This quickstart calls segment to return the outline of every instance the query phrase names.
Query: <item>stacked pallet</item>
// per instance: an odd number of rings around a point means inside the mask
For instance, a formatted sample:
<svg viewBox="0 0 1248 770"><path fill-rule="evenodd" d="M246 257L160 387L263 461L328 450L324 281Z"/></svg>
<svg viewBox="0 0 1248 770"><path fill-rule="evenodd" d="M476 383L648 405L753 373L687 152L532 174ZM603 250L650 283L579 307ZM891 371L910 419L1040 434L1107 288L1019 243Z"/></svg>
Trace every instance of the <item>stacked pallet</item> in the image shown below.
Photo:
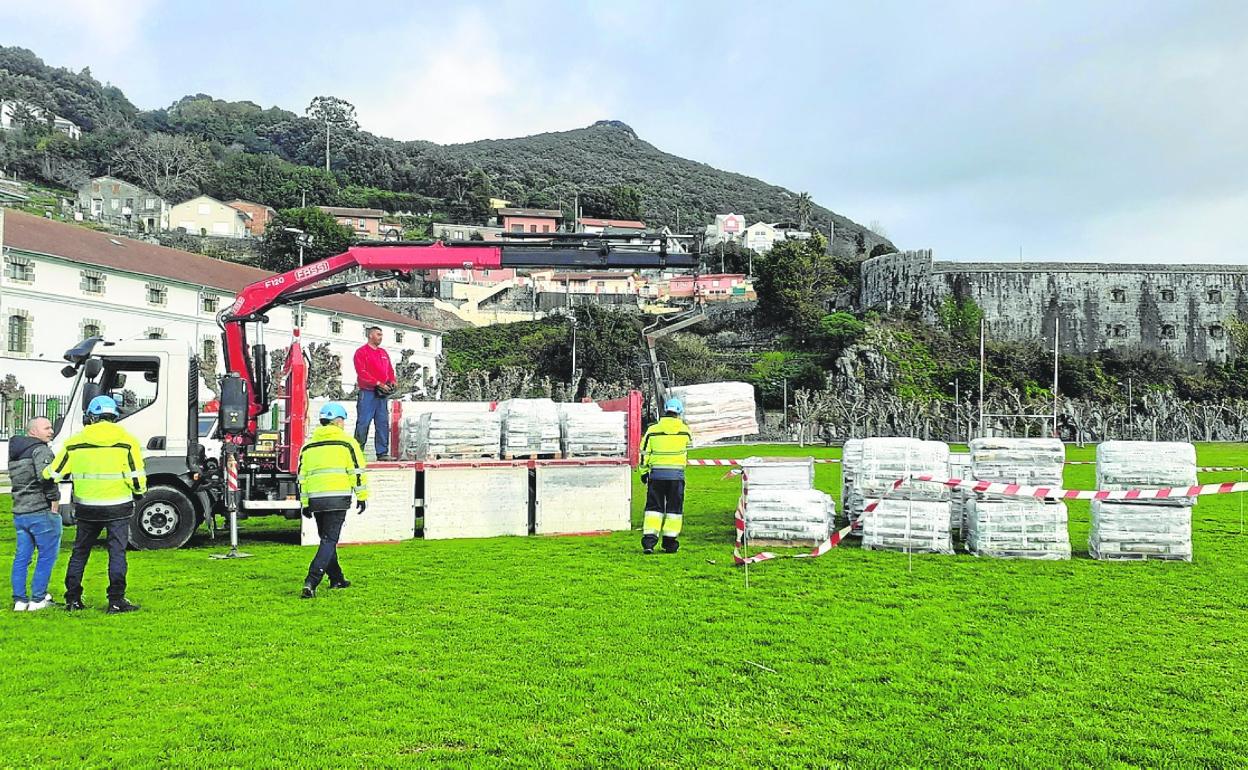
<svg viewBox="0 0 1248 770"><path fill-rule="evenodd" d="M1089 551L1093 558L1110 560L1147 559L1192 560L1191 513L1195 498L1174 498L1120 501L1093 501ZM1187 487L1197 484L1197 468L1194 445L1182 442L1111 441L1100 444L1097 451L1097 489L1118 490L1140 488Z"/></svg>
<svg viewBox="0 0 1248 770"><path fill-rule="evenodd" d="M426 412L417 416L404 418L401 425L401 438L400 447L403 459L422 460L453 459L498 459L499 453L501 426L499 412L461 411L449 410Z"/></svg>
<svg viewBox="0 0 1248 770"><path fill-rule="evenodd" d="M947 487L937 484L911 482L894 489L894 481L920 474L942 476L947 472L949 451L946 444L910 438L868 438L863 441L861 465L855 476L853 498L861 523L863 546L870 549L901 550L909 552L953 553L950 529L950 495Z"/></svg>
<svg viewBox="0 0 1248 770"><path fill-rule="evenodd" d="M1015 498L979 493L967 505L966 544L973 554L1001 558L1052 559L1070 559L1071 551L1068 530L1068 512L1064 503L1033 498ZM1046 487L1061 487L1065 455L1064 445L1057 439L979 438L970 443L971 478L977 480Z"/></svg>
<svg viewBox="0 0 1248 770"><path fill-rule="evenodd" d="M814 488L814 464L812 458L750 458L742 462L743 478L742 498L747 540L758 545L812 545L827 540L834 526L835 506L831 497Z"/></svg>
<svg viewBox="0 0 1248 770"><path fill-rule="evenodd" d="M966 489L960 487L951 489L951 499L950 524L951 532L956 538L965 539L968 505L975 495ZM971 456L967 453L954 453L950 452L948 466L948 477L956 479L966 479L971 478Z"/></svg>
<svg viewBox="0 0 1248 770"><path fill-rule="evenodd" d="M753 435L759 432L753 386L747 383L733 382L720 382L670 388L669 396L679 398L684 405L684 420L691 430L694 444L700 446L728 438Z"/></svg>
<svg viewBox="0 0 1248 770"><path fill-rule="evenodd" d="M502 451L505 459L540 456L555 457L560 456L560 425L559 412L555 402L549 399L511 399L500 402L497 410L502 419Z"/></svg>
<svg viewBox="0 0 1248 770"><path fill-rule="evenodd" d="M603 411L596 403L561 403L559 407L559 424L563 457L619 457L628 456L626 413Z"/></svg>
<svg viewBox="0 0 1248 770"><path fill-rule="evenodd" d="M842 451L842 459L841 466L842 476L841 499L841 508L845 513L847 517L851 516L852 503L856 474L861 464L862 452L862 439L850 439L845 442Z"/></svg>

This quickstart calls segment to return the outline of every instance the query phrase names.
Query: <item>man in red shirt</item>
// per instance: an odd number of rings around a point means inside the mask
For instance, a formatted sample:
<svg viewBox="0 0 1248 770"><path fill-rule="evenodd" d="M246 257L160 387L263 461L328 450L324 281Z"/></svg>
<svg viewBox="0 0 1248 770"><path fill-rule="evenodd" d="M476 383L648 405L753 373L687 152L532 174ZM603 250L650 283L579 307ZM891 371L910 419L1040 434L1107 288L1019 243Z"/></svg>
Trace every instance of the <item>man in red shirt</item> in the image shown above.
<svg viewBox="0 0 1248 770"><path fill-rule="evenodd" d="M359 348L354 355L354 364L357 377L358 396L357 401L357 422L354 434L356 441L362 446L366 444L371 422L376 426L375 445L377 458L382 459L388 454L389 436L389 420L388 397L397 390L396 378L389 355L381 345L383 335L380 327L373 326L367 329L367 343Z"/></svg>

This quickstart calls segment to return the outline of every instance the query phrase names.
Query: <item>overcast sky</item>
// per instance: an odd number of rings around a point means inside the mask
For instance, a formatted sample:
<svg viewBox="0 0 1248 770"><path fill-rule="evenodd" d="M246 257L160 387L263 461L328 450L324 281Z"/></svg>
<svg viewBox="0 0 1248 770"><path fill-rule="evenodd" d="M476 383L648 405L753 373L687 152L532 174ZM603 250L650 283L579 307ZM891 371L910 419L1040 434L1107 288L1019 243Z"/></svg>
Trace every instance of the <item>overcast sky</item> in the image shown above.
<svg viewBox="0 0 1248 770"><path fill-rule="evenodd" d="M330 93L356 104L363 128L392 138L457 142L578 128L600 119L620 119L662 150L811 194L817 202L864 224L875 222L901 248L931 248L943 259L1058 259L1181 262L1245 262L1241 231L1248 220L1248 2L766 2L369 2L265 2L225 0L198 3L6 0L0 3L0 43L29 47L51 65L90 68L97 78L117 85L141 108L158 108L194 92L302 112L313 96Z"/></svg>

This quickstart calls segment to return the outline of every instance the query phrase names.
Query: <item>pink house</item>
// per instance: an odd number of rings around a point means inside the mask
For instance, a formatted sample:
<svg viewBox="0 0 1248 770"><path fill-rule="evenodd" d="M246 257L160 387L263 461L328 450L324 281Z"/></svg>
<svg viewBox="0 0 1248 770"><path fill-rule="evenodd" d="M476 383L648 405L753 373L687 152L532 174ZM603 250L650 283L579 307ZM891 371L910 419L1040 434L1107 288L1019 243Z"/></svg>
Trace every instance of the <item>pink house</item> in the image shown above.
<svg viewBox="0 0 1248 770"><path fill-rule="evenodd" d="M698 297L708 300L728 299L734 297L746 297L751 292L745 274L708 274L697 276L674 276L670 279L668 294L672 297Z"/></svg>
<svg viewBox="0 0 1248 770"><path fill-rule="evenodd" d="M500 224L505 233L553 233L559 231L559 225L563 218L563 212L558 210L515 208L499 208L498 215Z"/></svg>

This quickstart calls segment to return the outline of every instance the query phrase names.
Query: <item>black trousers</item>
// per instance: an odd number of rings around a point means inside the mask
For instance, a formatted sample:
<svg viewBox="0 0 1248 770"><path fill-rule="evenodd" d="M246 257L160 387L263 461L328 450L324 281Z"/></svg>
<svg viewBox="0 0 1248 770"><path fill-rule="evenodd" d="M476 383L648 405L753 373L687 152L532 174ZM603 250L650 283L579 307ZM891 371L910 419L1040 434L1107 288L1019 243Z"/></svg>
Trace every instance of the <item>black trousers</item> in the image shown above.
<svg viewBox="0 0 1248 770"><path fill-rule="evenodd" d="M320 540L319 545L310 565L306 581L314 587L319 585L324 575L328 574L331 584L343 582L344 576L338 561L336 550L347 513L345 510L328 510L314 513Z"/></svg>
<svg viewBox="0 0 1248 770"><path fill-rule="evenodd" d="M109 584L107 595L110 602L119 600L125 597L127 581L127 566L126 549L128 542L130 518L103 522L78 520L75 539L65 578L66 602L80 600L83 592L82 579L92 548L102 531L107 531L108 565Z"/></svg>
<svg viewBox="0 0 1248 770"><path fill-rule="evenodd" d="M648 482L645 510L683 515L683 509L685 485L685 479L674 479L668 480L651 478Z"/></svg>

